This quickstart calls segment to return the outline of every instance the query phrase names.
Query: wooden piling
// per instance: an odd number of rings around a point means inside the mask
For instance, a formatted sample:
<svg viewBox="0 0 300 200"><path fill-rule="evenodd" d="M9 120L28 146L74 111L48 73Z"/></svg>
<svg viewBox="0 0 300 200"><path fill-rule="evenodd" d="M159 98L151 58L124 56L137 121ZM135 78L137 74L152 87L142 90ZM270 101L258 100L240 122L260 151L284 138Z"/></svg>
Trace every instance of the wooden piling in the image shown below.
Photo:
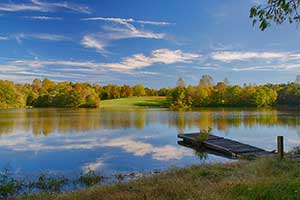
<svg viewBox="0 0 300 200"><path fill-rule="evenodd" d="M279 159L283 159L284 155L284 147L283 140L283 136L277 136L277 147L278 157Z"/></svg>

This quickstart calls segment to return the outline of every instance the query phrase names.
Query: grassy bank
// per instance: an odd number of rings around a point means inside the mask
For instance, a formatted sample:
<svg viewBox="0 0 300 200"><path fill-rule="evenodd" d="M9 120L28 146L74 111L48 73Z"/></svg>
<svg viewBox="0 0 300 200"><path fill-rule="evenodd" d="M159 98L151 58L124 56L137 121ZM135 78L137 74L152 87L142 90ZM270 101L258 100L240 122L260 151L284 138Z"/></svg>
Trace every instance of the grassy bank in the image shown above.
<svg viewBox="0 0 300 200"><path fill-rule="evenodd" d="M268 200L273 199L295 199L299 198L300 189L300 165L298 161L286 160L278 161L278 159L260 159L253 161L242 161L226 164L211 164L199 166L194 166L181 169L172 169L154 176L140 179L126 183L122 183L105 186L97 186L81 191L66 193L56 195L42 194L32 197L25 197L22 199L36 199L75 200L121 200L130 199L165 200L204 199L252 199L264 199Z"/></svg>
<svg viewBox="0 0 300 200"><path fill-rule="evenodd" d="M100 108L109 108L136 107L144 107L163 108L168 107L168 103L165 97L133 97L129 98L122 98L118 99L106 100L101 101L100 106Z"/></svg>

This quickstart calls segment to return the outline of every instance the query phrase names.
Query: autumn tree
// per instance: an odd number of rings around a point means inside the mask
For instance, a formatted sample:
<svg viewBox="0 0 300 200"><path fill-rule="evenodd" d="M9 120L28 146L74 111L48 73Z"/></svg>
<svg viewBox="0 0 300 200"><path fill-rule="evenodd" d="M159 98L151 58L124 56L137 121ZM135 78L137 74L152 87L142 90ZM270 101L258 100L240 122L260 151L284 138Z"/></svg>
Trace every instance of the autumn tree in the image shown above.
<svg viewBox="0 0 300 200"><path fill-rule="evenodd" d="M145 96L145 89L143 85L141 84L137 84L134 88L134 96L139 96L137 97L141 96Z"/></svg>

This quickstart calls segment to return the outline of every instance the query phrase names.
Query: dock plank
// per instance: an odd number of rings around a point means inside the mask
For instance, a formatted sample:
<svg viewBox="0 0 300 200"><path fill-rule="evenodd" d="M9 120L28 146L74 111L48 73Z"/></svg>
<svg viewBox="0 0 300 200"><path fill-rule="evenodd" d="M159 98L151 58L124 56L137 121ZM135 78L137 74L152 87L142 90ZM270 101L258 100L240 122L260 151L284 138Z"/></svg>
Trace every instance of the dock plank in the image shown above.
<svg viewBox="0 0 300 200"><path fill-rule="evenodd" d="M185 142L195 146L199 146L204 147L211 150L218 151L224 153L229 154L236 157L247 156L258 156L269 155L273 153L263 149L236 141L228 139L214 135L209 135L207 139L203 141L199 141L197 138L199 137L199 133L190 133L188 134L178 134L179 139L180 138L184 140L182 141Z"/></svg>

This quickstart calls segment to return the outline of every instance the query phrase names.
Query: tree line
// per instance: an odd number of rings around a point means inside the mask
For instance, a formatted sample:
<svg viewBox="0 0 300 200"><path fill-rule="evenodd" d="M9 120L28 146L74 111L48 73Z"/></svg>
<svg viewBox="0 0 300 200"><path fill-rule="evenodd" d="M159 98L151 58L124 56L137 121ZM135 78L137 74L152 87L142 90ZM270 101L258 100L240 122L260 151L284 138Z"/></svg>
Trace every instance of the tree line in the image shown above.
<svg viewBox="0 0 300 200"><path fill-rule="evenodd" d="M214 84L212 76L205 75L201 77L198 86L185 86L184 80L180 77L176 87L169 90L167 96L170 102L170 107L174 109L185 109L203 107L264 107L281 105L294 106L300 106L300 78L298 75L295 82L284 84L268 84L262 85L244 84L243 86L235 85L230 85L227 78L222 82Z"/></svg>
<svg viewBox="0 0 300 200"><path fill-rule="evenodd" d="M83 83L79 82L75 83L65 81L56 83L53 81L46 78L42 80L35 78L31 84L26 83L24 84L19 84L6 80L0 80L0 108L13 108L36 107L47 107L70 108L97 108L100 104L100 100L123 98L134 96L165 96L166 92L163 90L156 90L147 88L140 84L133 86L126 85L120 86L111 84L105 86L101 86L97 84Z"/></svg>
<svg viewBox="0 0 300 200"><path fill-rule="evenodd" d="M272 84L258 85L244 84L243 86L235 85L231 85L227 78L222 82L215 83L212 77L208 75L203 75L196 86L186 85L183 79L179 78L176 87L170 88L153 89L145 87L140 83L134 86L126 85L118 86L120 85L111 84L104 86L97 84L83 83L79 82L75 83L65 81L57 83L47 78L41 80L37 78L31 83L20 84L5 80L0 80L0 108L14 108L37 107L79 108L98 108L101 100L124 98L135 96L166 96L169 103L170 108L175 109L186 109L202 107L262 107L278 105L300 106L300 76L298 76L295 82L284 84Z"/></svg>

